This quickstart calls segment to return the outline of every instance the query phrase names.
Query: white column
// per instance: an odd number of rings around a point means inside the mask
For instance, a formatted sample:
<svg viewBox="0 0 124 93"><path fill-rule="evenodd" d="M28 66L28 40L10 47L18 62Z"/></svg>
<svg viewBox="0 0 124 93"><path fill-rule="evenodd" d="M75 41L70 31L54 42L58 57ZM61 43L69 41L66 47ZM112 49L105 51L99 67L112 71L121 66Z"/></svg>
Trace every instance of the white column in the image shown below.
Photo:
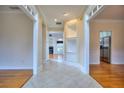
<svg viewBox="0 0 124 93"><path fill-rule="evenodd" d="M89 24L88 18L89 19L88 15L85 15L84 18L84 31L83 29L84 33L84 43L83 56L84 56L83 63L83 67L82 71L85 73L89 73L89 49L90 37Z"/></svg>
<svg viewBox="0 0 124 93"><path fill-rule="evenodd" d="M38 64L38 15L39 14L35 15L34 27L33 32L33 75L36 75L38 71L37 72L38 68L37 66Z"/></svg>
<svg viewBox="0 0 124 93"><path fill-rule="evenodd" d="M47 27L46 34L46 63L49 59L49 34L48 29Z"/></svg>

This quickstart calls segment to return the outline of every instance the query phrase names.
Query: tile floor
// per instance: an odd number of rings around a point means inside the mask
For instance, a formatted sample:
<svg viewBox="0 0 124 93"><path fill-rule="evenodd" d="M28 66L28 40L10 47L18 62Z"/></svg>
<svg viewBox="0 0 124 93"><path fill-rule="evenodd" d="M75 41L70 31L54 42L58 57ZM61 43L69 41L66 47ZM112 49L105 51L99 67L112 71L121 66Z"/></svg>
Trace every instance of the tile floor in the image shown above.
<svg viewBox="0 0 124 93"><path fill-rule="evenodd" d="M43 69L41 70L40 68L37 75L32 77L23 87L24 88L98 88L102 87L101 85L96 82L93 78L86 74L84 74L78 69L72 66L70 66L66 64L58 62L54 62L50 61L52 62L44 63Z"/></svg>

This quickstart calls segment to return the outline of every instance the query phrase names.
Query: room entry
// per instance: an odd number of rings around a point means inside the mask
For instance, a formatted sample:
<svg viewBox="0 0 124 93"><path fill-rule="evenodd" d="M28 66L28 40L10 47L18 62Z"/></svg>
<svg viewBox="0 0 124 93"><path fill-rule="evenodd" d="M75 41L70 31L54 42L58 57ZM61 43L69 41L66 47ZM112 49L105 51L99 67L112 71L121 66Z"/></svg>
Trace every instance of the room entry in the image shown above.
<svg viewBox="0 0 124 93"><path fill-rule="evenodd" d="M64 45L63 41L64 43L63 34L65 34L61 31L49 31L48 36L48 42L49 40L48 44L49 50L48 58L51 60L53 60L57 62L63 62L64 50Z"/></svg>
<svg viewBox="0 0 124 93"><path fill-rule="evenodd" d="M111 31L101 31L100 34L100 61L103 62L111 63L111 35L112 35Z"/></svg>

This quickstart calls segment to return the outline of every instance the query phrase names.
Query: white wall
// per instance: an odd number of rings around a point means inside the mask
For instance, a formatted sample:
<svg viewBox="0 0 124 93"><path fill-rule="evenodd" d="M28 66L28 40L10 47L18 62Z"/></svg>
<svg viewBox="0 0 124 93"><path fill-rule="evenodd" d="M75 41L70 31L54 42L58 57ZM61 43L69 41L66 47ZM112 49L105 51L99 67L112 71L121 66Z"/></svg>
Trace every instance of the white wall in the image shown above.
<svg viewBox="0 0 124 93"><path fill-rule="evenodd" d="M112 59L111 63L114 64L124 64L124 43L123 39L124 35L124 21L114 20L116 21L112 20L114 21L92 21L90 24L90 64L98 64L100 63L100 59L99 54L100 56L99 40L99 32L102 31L112 31L112 50L111 48L112 53L111 58L112 56L111 60Z"/></svg>
<svg viewBox="0 0 124 93"><path fill-rule="evenodd" d="M54 50L53 49L55 55L56 53L57 55L57 42L58 38L56 37L49 37L49 46L53 46Z"/></svg>
<svg viewBox="0 0 124 93"><path fill-rule="evenodd" d="M83 21L79 19L75 19L65 22L65 26L64 30L65 34L65 51L66 59L67 61L71 59L71 61L75 61L75 63L78 63L81 67L82 65L83 51ZM73 39L73 43L72 41L73 44L70 43L70 46L69 44L69 40L71 42ZM71 52L70 50L76 50L73 52L74 51ZM72 49L67 49L70 48ZM75 45L74 43L75 41ZM72 46L74 47L71 47ZM76 49L73 49L74 48Z"/></svg>
<svg viewBox="0 0 124 93"><path fill-rule="evenodd" d="M63 39L63 32L61 31L54 31L56 32L52 31L49 31L49 34L52 34L52 37L49 37L49 46L53 46L54 48L54 54L58 54L57 47L57 43L58 39Z"/></svg>
<svg viewBox="0 0 124 93"><path fill-rule="evenodd" d="M32 69L33 59L33 21L28 18L25 14L21 13L15 14L17 13L0 13L0 69Z"/></svg>

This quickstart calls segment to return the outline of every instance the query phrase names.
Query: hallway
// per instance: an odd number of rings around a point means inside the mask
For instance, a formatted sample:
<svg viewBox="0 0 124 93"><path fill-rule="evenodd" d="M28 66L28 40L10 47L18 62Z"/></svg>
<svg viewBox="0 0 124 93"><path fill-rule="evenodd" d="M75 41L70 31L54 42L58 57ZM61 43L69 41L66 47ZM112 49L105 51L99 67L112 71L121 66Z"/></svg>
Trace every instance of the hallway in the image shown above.
<svg viewBox="0 0 124 93"><path fill-rule="evenodd" d="M60 54L49 54L49 60L53 61L57 62L55 61L59 62L63 62L64 60L64 55Z"/></svg>
<svg viewBox="0 0 124 93"><path fill-rule="evenodd" d="M79 69L75 69L75 67L64 64L65 63L54 62L50 61L52 62L45 63L43 67L43 70L39 69L38 75L32 77L23 87L26 88L83 88L83 87L87 88L91 87L94 88L101 87L97 82L88 75L87 74L83 74Z"/></svg>
<svg viewBox="0 0 124 93"><path fill-rule="evenodd" d="M0 44L1 42L0 51L0 87L20 87L29 88L27 87L36 88L88 88L111 87L124 87L124 70L123 72L124 64L124 44L123 40L124 30L124 6L98 5L51 5L6 5L4 6L0 6ZM100 57L108 60L111 64L104 63L100 64ZM99 36L102 31L103 36ZM30 79L27 83L26 81L30 78ZM112 65L116 63L118 65ZM90 76L89 73L89 68L90 70Z"/></svg>

